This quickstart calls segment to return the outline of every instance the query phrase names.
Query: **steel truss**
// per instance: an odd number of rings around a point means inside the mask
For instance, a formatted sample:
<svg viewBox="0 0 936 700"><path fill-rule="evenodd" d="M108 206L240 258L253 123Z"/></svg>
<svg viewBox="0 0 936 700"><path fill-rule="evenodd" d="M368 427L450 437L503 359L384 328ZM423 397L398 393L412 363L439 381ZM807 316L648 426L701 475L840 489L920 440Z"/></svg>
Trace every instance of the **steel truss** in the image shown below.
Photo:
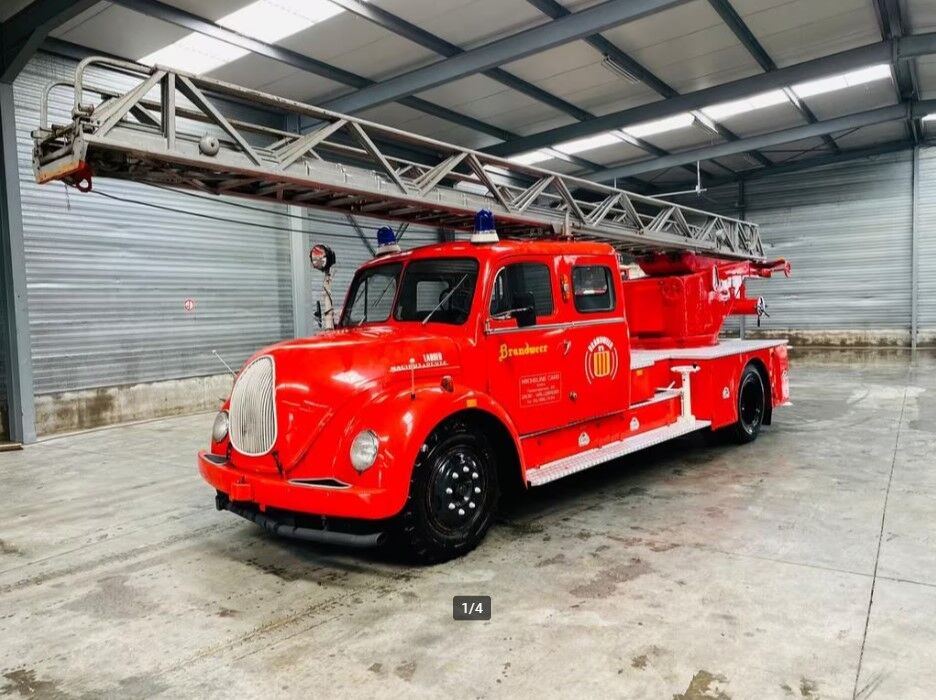
<svg viewBox="0 0 936 700"><path fill-rule="evenodd" d="M88 57L77 66L74 81L53 83L46 89L41 103L40 128L33 133L36 181L64 180L85 189L93 175L190 188L212 193L238 196L470 232L477 209L493 210L501 236L566 236L607 241L622 250L633 252L665 249L697 251L722 257L763 260L764 250L755 224L525 165L284 98L158 66L152 68L105 57ZM301 134L225 117L215 103L217 97L316 120L316 128ZM49 93L62 86L74 90L72 121L64 125L49 125ZM91 68L130 76L134 87L118 92L89 84L87 77ZM400 157L400 153L417 154L420 160Z"/></svg>

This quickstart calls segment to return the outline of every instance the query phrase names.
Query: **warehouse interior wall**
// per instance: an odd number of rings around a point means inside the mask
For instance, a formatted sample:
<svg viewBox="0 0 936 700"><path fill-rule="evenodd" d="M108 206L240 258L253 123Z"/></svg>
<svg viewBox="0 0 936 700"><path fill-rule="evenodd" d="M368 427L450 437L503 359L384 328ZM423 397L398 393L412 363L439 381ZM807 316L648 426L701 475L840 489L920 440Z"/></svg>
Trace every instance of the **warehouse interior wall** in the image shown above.
<svg viewBox="0 0 936 700"><path fill-rule="evenodd" d="M751 280L748 284L749 296L764 295L770 315L759 330L751 319L746 320L745 334L789 337L794 345L849 346L907 346L911 345L913 228L913 157L910 151L748 181L740 189L738 185L719 187L680 201L752 220L760 225L768 256L790 259L794 273L789 279ZM917 227L919 346L936 345L936 284L932 281L936 266L936 148L920 150L919 217ZM727 334L739 333L740 320L735 316L725 328Z"/></svg>

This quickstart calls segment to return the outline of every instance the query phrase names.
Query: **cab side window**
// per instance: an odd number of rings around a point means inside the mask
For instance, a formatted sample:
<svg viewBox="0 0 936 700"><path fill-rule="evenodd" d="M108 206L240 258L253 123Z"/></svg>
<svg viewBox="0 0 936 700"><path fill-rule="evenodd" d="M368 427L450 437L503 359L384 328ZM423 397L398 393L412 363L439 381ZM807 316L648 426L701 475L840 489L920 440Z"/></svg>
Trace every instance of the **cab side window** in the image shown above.
<svg viewBox="0 0 936 700"><path fill-rule="evenodd" d="M613 280L610 268L600 265L573 266L572 275L574 302L577 312L588 313L614 310L615 304Z"/></svg>
<svg viewBox="0 0 936 700"><path fill-rule="evenodd" d="M490 308L491 315L502 314L532 304L536 316L550 316L554 310L550 268L542 263L515 263L502 268L495 279Z"/></svg>

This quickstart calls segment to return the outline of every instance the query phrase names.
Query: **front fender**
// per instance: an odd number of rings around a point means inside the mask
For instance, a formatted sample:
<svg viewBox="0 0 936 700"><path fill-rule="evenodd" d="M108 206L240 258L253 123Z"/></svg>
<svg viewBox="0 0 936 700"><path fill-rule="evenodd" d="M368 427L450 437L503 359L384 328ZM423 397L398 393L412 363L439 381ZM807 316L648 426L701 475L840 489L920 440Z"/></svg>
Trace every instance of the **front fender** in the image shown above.
<svg viewBox="0 0 936 700"><path fill-rule="evenodd" d="M520 460L521 472L524 468L517 430L504 409L487 394L468 389L447 392L438 384L417 386L414 395L409 387L396 389L373 397L363 406L359 405L344 424L335 446L333 470L336 477L362 487L382 488L393 494L388 501L395 515L403 508L408 494L412 470L420 449L433 430L448 417L465 410L481 411L500 421L510 435ZM354 438L363 430L373 430L380 438L380 449L374 466L359 475L350 464L350 447Z"/></svg>

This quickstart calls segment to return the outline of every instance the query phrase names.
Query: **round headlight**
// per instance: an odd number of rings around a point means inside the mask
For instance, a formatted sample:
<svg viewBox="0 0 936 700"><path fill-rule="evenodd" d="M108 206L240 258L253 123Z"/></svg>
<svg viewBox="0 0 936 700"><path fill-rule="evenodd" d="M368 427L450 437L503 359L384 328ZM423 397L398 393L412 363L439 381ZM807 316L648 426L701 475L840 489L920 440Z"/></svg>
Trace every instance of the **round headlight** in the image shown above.
<svg viewBox="0 0 936 700"><path fill-rule="evenodd" d="M368 429L358 434L352 442L350 450L350 457L352 465L358 472L364 472L374 464L378 453L379 441L377 435Z"/></svg>
<svg viewBox="0 0 936 700"><path fill-rule="evenodd" d="M220 442L228 435L229 427L229 417L227 411L222 410L217 414L212 427L212 439L216 442Z"/></svg>

